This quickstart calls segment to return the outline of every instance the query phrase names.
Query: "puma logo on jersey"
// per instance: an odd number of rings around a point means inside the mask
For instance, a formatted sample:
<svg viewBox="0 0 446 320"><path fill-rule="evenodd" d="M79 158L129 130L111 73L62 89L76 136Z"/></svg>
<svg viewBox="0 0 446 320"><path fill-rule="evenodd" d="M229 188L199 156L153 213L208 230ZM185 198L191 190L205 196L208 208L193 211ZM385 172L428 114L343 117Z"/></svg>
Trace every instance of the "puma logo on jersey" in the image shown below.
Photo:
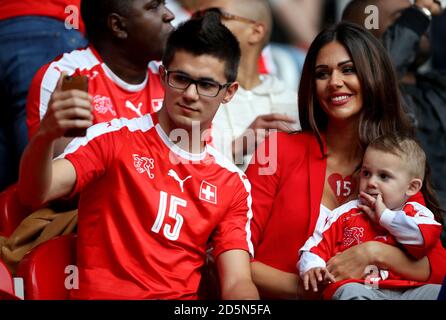
<svg viewBox="0 0 446 320"><path fill-rule="evenodd" d="M154 179L154 175L151 170L155 169L154 168L154 159L145 157L142 157L137 154L133 154L134 165L137 171L137 172L142 173L146 172L148 175L150 179Z"/></svg>
<svg viewBox="0 0 446 320"><path fill-rule="evenodd" d="M131 101L127 100L125 104L125 107L131 110L137 114L138 116L142 117L143 115L141 111L141 109L143 105L144 104L140 102L137 108Z"/></svg>
<svg viewBox="0 0 446 320"><path fill-rule="evenodd" d="M184 192L184 182L190 178L192 177L190 176L188 176L184 179L183 180L179 178L178 174L172 169L170 169L168 173L168 176L170 176L176 180L178 182L182 192Z"/></svg>

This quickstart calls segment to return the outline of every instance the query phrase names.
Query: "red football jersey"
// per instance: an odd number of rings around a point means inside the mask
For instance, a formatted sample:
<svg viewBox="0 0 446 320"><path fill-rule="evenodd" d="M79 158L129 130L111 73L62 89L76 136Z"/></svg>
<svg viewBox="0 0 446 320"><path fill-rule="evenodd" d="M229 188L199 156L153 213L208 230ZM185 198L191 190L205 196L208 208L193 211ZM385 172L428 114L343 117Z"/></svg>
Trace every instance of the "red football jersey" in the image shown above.
<svg viewBox="0 0 446 320"><path fill-rule="evenodd" d="M433 213L427 208L415 202L407 202L401 210L393 211L387 209L383 212L379 224L374 222L360 209L358 200L353 200L333 210L326 219L325 223L317 226L312 236L307 241L300 251L313 253L302 255L300 263L300 271L305 272L314 267L325 267L325 262L338 253L361 243L374 240L397 246L402 245L417 259L424 257L434 246L440 237L441 229L441 224L435 221Z"/></svg>
<svg viewBox="0 0 446 320"><path fill-rule="evenodd" d="M312 268L325 267L327 261L338 253L358 244L369 241L378 241L396 246L404 246L408 252L418 259L428 254L436 244L440 242L441 224L435 221L433 213L427 208L416 202L407 202L401 210L392 211L387 209L383 212L379 224L374 222L358 207L359 201L353 200L333 210L327 217L325 223L317 224L314 233L300 250L302 254L299 263L299 267L301 275ZM352 279L331 284L324 293L324 298L329 299L336 289L347 282L371 283L382 288L403 288L419 286L427 282L417 282L405 279L387 270L380 270L376 269L374 274L364 279Z"/></svg>
<svg viewBox="0 0 446 320"><path fill-rule="evenodd" d="M75 167L77 179L73 192L80 192L78 238L79 290L72 290L72 297L86 299L195 299L200 279L200 269L203 265L208 239L212 239L215 256L232 249L246 250L253 254L253 248L250 239L251 202L250 185L245 175L209 145L202 154L190 154L172 143L158 124L154 124L151 115L133 119L117 119L91 127L84 138L75 139L67 148L64 155Z"/></svg>
<svg viewBox="0 0 446 320"><path fill-rule="evenodd" d="M33 136L39 128L40 121L46 113L50 97L55 88L62 71L66 71L68 75L84 75L88 77L88 91L92 98L92 103L94 119L94 124L122 117L129 118L138 117L159 110L163 104L164 90L161 84L158 71L159 64L153 61L149 64L147 76L143 83L136 85L126 83L113 73L101 59L99 55L91 45L87 48L75 50L44 66L37 72L31 84L27 101L27 121L29 137Z"/></svg>

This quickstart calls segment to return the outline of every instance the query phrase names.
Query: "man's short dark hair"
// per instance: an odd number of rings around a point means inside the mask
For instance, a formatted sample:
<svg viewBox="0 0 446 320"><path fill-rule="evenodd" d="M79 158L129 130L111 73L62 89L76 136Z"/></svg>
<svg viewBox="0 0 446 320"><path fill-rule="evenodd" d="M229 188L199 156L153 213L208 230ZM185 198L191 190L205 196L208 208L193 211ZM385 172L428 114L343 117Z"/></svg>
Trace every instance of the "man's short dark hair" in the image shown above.
<svg viewBox="0 0 446 320"><path fill-rule="evenodd" d="M81 0L81 14L85 27L87 36L90 42L95 42L105 35L108 28L107 23L108 16L112 13L116 13L122 15L126 15L130 12L130 8L133 0Z"/></svg>
<svg viewBox="0 0 446 320"><path fill-rule="evenodd" d="M236 80L237 76L237 72L241 54L239 44L234 35L220 22L220 18L216 12L206 12L202 17L194 18L189 20L182 24L169 36L163 59L163 63L167 68L172 61L176 52L183 50L196 56L206 54L217 58L225 63L225 76L228 82L232 82Z"/></svg>

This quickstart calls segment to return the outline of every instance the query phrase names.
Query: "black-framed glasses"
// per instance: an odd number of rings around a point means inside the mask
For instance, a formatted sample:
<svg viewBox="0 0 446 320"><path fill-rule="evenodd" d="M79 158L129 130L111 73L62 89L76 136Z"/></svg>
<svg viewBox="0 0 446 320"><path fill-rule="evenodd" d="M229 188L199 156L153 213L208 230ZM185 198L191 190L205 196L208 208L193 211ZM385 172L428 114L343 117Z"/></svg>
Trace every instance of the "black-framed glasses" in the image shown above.
<svg viewBox="0 0 446 320"><path fill-rule="evenodd" d="M216 7L213 7L197 11L193 14L193 18L197 18L202 17L208 12L214 12L218 14L221 18L221 19L238 21L251 24L255 24L259 23L258 21L248 18L232 14L220 8Z"/></svg>
<svg viewBox="0 0 446 320"><path fill-rule="evenodd" d="M221 84L215 81L206 79L195 79L191 77L187 74L183 72L179 71L171 71L164 68L167 79L167 82L170 87L181 90L186 90L191 84L195 84L198 95L209 97L215 97L219 94L220 90L231 85L231 82Z"/></svg>

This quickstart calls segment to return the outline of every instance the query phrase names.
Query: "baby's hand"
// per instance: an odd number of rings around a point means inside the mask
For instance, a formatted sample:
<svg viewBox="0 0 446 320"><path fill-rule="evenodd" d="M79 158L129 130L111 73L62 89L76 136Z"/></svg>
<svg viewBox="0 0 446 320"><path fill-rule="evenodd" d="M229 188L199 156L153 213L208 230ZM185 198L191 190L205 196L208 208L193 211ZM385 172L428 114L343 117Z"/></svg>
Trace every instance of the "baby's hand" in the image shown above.
<svg viewBox="0 0 446 320"><path fill-rule="evenodd" d="M360 192L360 196L362 204L361 203L358 207L366 213L371 219L377 223L379 223L379 221L385 209L387 209L383 201L381 194L377 195L376 199L372 196L364 192Z"/></svg>
<svg viewBox="0 0 446 320"><path fill-rule="evenodd" d="M334 277L326 268L322 268L318 267L319 268L313 268L304 273L303 277L304 289L308 291L310 288L310 284L314 292L318 292L318 283L323 282L323 284L331 283L336 281Z"/></svg>

